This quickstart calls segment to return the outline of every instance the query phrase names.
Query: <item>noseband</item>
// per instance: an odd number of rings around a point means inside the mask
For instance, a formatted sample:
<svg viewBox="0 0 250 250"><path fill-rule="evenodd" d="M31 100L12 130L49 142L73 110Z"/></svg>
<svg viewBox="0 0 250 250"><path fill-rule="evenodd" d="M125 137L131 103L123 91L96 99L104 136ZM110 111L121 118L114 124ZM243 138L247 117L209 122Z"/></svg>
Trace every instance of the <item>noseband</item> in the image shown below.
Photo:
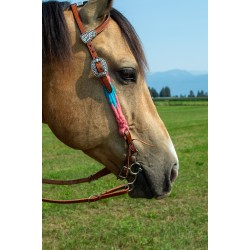
<svg viewBox="0 0 250 250"><path fill-rule="evenodd" d="M108 190L99 195L94 195L88 198L84 198L71 200L56 200L43 198L43 202L59 203L66 204L73 203L92 202L103 199L128 193L133 189L137 176L142 170L141 164L136 161L137 150L135 146L129 130L128 124L122 112L121 106L113 84L111 82L106 61L98 56L91 41L106 28L110 20L110 15L108 15L98 27L90 31L85 30L77 9L77 4L72 4L71 7L74 17L81 34L80 37L83 42L87 47L92 58L91 67L93 73L100 81L103 86L105 95L110 105L116 120L120 134L126 142L127 148L126 164L122 168L117 178L120 179L127 179L128 175L132 176L132 181L126 184ZM43 179L43 184L67 185L90 182L110 173L110 172L106 167L95 174L85 178L70 180L57 180Z"/></svg>

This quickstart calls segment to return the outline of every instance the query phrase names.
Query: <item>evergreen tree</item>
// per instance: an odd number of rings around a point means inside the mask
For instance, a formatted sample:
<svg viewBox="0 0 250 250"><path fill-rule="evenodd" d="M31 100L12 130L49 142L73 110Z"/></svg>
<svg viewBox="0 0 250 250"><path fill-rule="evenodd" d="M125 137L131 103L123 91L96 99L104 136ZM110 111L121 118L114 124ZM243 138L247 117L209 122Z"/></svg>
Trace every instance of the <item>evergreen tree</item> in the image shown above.
<svg viewBox="0 0 250 250"><path fill-rule="evenodd" d="M195 97L194 93L191 89L190 92L188 96L189 97L193 98L194 97Z"/></svg>
<svg viewBox="0 0 250 250"><path fill-rule="evenodd" d="M161 89L160 93L160 97L171 97L171 92L169 87L165 87Z"/></svg>
<svg viewBox="0 0 250 250"><path fill-rule="evenodd" d="M208 96L207 91L205 94L203 90L197 92L197 97L207 97Z"/></svg>
<svg viewBox="0 0 250 250"><path fill-rule="evenodd" d="M159 95L157 91L153 88L148 87L152 98L159 97Z"/></svg>

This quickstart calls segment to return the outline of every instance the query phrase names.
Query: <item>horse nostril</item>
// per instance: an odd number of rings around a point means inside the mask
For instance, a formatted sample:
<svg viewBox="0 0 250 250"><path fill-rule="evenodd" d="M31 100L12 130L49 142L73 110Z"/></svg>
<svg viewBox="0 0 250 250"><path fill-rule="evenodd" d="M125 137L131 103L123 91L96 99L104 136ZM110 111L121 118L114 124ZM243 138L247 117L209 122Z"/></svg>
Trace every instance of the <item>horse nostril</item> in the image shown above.
<svg viewBox="0 0 250 250"><path fill-rule="evenodd" d="M163 186L163 192L159 194L161 195L156 195L156 199L160 199L165 197L169 195L170 195L172 187L173 182L174 182L178 175L178 167L179 169L178 160L176 163L169 165L168 166L167 172L165 174L165 178Z"/></svg>
<svg viewBox="0 0 250 250"><path fill-rule="evenodd" d="M161 194L160 197L166 197L165 196L170 194L172 188L171 184L171 180L170 182L169 178L166 178L164 183L163 190L163 196Z"/></svg>
<svg viewBox="0 0 250 250"><path fill-rule="evenodd" d="M178 175L178 163L175 163L172 168L171 171L170 175L170 179L171 183L173 183L177 177Z"/></svg>

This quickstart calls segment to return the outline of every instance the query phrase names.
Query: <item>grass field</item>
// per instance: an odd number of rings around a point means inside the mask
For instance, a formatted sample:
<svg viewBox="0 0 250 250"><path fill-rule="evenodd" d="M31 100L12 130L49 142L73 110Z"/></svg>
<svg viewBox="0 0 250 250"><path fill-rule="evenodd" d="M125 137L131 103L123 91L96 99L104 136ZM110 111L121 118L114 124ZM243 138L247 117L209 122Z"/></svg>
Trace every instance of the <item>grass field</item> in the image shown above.
<svg viewBox="0 0 250 250"><path fill-rule="evenodd" d="M132 199L126 195L88 204L59 205L55 204L43 203L43 249L122 249L207 249L207 198L208 178L207 174L208 162L207 154L208 150L208 129L207 125L208 119L208 112L207 101L200 105L190 105L186 106L180 105L164 105L164 102L155 102L158 111L170 134L178 155L180 164L179 176L176 181L171 194L167 199L160 200ZM57 140L45 124L43 126L43 177L63 179L78 178L88 175L101 168L99 164L85 155L81 152L69 148ZM76 186L61 187L57 186L43 186L43 196L63 199L70 198L87 197L122 183L111 175L90 184L80 184Z"/></svg>

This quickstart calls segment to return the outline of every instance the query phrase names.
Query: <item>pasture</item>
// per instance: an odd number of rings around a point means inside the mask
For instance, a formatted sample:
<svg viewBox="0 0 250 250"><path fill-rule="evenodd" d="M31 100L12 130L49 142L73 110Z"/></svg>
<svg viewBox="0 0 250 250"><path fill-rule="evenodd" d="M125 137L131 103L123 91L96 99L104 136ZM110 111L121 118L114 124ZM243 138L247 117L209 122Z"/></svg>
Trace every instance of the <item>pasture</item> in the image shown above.
<svg viewBox="0 0 250 250"><path fill-rule="evenodd" d="M208 202L207 198L208 186L208 110L207 101L183 105L179 102L172 102L156 101L155 105L170 134L178 155L180 164L179 176L175 183L171 194L168 198L161 200L131 199L126 195L92 203L65 205L43 203L43 249L85 249L172 249L207 249L207 211ZM55 137L46 125L43 125L43 178L72 179L87 176L101 169L102 166L79 151L68 148ZM43 196L49 198L56 198L67 199L85 197L100 193L104 190L122 184L111 175L90 184L79 184L75 186L63 186L43 185Z"/></svg>

